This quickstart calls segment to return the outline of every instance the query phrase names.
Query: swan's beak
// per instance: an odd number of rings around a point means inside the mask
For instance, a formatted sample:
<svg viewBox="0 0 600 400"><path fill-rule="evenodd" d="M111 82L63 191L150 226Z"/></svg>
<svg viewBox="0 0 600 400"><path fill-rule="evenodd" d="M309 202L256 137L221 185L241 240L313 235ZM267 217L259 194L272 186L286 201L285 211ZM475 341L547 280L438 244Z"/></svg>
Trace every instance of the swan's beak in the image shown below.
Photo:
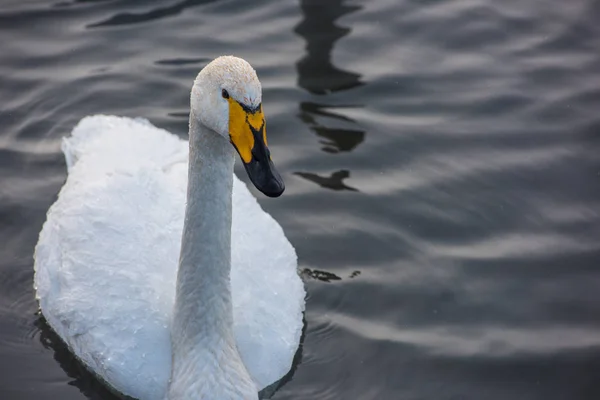
<svg viewBox="0 0 600 400"><path fill-rule="evenodd" d="M283 193L285 186L281 177L275 168L271 159L266 137L265 121L261 104L255 109L251 109L229 97L229 133L231 142L235 147L241 158L247 173L256 188L269 197L278 197Z"/></svg>

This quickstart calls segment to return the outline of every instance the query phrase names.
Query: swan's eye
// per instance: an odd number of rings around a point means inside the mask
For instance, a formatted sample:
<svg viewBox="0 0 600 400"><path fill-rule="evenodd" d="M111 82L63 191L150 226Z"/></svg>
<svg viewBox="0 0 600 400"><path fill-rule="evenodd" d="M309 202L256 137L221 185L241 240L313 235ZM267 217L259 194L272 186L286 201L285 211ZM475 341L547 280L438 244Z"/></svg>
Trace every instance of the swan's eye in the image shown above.
<svg viewBox="0 0 600 400"><path fill-rule="evenodd" d="M222 96L224 99L228 99L229 98L229 94L227 90L226 89L222 89Z"/></svg>

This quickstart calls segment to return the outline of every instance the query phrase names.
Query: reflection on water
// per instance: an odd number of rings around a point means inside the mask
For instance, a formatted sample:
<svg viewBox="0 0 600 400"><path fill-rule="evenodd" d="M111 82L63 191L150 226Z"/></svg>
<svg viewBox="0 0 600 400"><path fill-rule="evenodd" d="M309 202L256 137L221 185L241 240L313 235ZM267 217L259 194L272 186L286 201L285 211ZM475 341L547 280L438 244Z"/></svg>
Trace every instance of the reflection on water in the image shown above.
<svg viewBox="0 0 600 400"><path fill-rule="evenodd" d="M329 283L332 281L338 281L342 279L341 277L331 272L320 270L314 269L304 268L301 272L303 277L310 278L324 282Z"/></svg>
<svg viewBox="0 0 600 400"><path fill-rule="evenodd" d="M53 4L54 7L66 7L75 5L79 3L92 3L109 2L113 0L74 0L72 1L63 1Z"/></svg>
<svg viewBox="0 0 600 400"><path fill-rule="evenodd" d="M341 27L335 24L336 20L347 14L360 10L363 6L353 5L344 5L344 1L340 0L324 2L319 0L303 0L300 5L304 18L295 28L295 32L307 41L306 49L307 53L296 65L298 72L298 85L312 93L321 94L350 89L362 85L359 74L341 69L334 66L331 61L331 55L335 42L349 33L351 28Z"/></svg>
<svg viewBox="0 0 600 400"><path fill-rule="evenodd" d="M345 190L352 191L358 191L358 189L349 186L344 183L343 180L349 177L350 174L348 170L341 170L333 173L328 177L323 177L316 174L311 173L299 172L295 172L294 174L315 183L324 188L331 189L337 191Z"/></svg>
<svg viewBox="0 0 600 400"><path fill-rule="evenodd" d="M331 283L333 281L340 281L343 279L340 276L328 271L306 268L301 271L301 275L305 278L308 278L316 280L327 283ZM351 279L358 277L361 273L361 270L356 270L349 274L348 278Z"/></svg>
<svg viewBox="0 0 600 400"><path fill-rule="evenodd" d="M318 122L316 116L320 116L336 120L339 123L354 124L355 121L343 115L326 110L329 108L337 108L334 106L329 106L308 102L302 102L300 105L300 119L307 124L316 135L324 139L319 142L324 145L321 150L330 153L347 152L355 149L358 145L364 141L365 133L363 130L344 128L346 127L328 127L324 126Z"/></svg>
<svg viewBox="0 0 600 400"><path fill-rule="evenodd" d="M303 354L304 342L306 337L307 329L307 322L304 314L303 317L303 323L301 335L298 348L293 358L291 367L287 374L283 376L280 380L275 382L261 390L259 393L259 399L262 400L271 398L276 394L279 389L292 380L299 366L302 362L303 358Z"/></svg>
<svg viewBox="0 0 600 400"><path fill-rule="evenodd" d="M210 60L206 58L175 58L173 59L162 59L155 62L156 65L175 66L190 65L198 65L198 71L205 67L204 66L210 62Z"/></svg>
<svg viewBox="0 0 600 400"><path fill-rule="evenodd" d="M117 396L110 391L107 386L102 383L75 358L66 345L54 331L49 326L43 316L40 313L38 317L34 322L34 327L39 333L39 340L44 348L53 350L54 358L65 372L71 379L68 384L78 388L87 398L100 398L104 400L117 400L123 398Z"/></svg>
<svg viewBox="0 0 600 400"><path fill-rule="evenodd" d="M306 40L306 55L296 63L298 75L298 85L314 95L325 95L329 93L355 88L363 84L360 80L360 74L335 67L331 60L333 48L336 41L350 33L351 28L336 26L336 20L345 15L361 9L361 6L344 4L342 0L327 2L326 6L320 1L303 0L300 5L304 18L295 28L295 32ZM362 107L362 105L331 105L303 100L300 104L299 118L319 137L323 152L331 153L350 152L365 140L365 130L356 129L354 120L332 110L337 108ZM344 184L343 180L351 174L347 169L334 172L328 177L306 172L298 172L295 174L328 189L356 191L358 190Z"/></svg>
<svg viewBox="0 0 600 400"><path fill-rule="evenodd" d="M330 153L334 153L353 150L356 146L364 140L364 131L335 128L331 128L318 126L313 127L313 129L316 134L325 139L319 142L323 144L322 150Z"/></svg>

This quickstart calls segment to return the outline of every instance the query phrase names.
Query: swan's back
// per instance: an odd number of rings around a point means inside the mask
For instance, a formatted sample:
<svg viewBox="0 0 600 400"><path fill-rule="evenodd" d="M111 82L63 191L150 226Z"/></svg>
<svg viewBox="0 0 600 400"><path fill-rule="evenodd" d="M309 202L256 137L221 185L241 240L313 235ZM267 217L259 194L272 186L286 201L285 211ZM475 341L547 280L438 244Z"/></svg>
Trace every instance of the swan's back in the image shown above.
<svg viewBox="0 0 600 400"><path fill-rule="evenodd" d="M107 116L95 116L83 119L63 143L69 174L56 202L50 209L36 248L35 261L35 283L42 312L51 326L83 362L93 371L122 393L141 399L160 399L166 391L171 362L169 326L175 293L175 284L185 204L188 143L142 120ZM301 335L304 289L296 271L296 254L276 221L263 212L244 184L235 177L233 197L232 256L232 292L236 341L246 367L260 388L277 380L289 370Z"/></svg>

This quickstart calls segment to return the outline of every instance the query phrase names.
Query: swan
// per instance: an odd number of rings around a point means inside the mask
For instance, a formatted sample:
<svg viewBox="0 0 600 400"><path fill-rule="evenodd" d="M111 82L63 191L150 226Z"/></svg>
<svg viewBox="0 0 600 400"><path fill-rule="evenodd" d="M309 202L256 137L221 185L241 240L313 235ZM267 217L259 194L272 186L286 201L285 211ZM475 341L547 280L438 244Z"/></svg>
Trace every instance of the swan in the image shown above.
<svg viewBox="0 0 600 400"><path fill-rule="evenodd" d="M172 400L202 399L221 400L257 399L259 390L276 381L289 371L302 332L305 290L297 271L296 253L277 222L260 208L255 198L233 172L236 150L253 185L266 196L277 197L284 191L284 184L273 164L267 144L260 81L248 61L232 56L221 56L199 71L190 94L189 143L150 124L147 120L103 115L84 117L62 143L67 165L67 178L42 227L34 256L34 284L41 311L48 323L80 361L114 391L141 400L167 399Z"/></svg>

